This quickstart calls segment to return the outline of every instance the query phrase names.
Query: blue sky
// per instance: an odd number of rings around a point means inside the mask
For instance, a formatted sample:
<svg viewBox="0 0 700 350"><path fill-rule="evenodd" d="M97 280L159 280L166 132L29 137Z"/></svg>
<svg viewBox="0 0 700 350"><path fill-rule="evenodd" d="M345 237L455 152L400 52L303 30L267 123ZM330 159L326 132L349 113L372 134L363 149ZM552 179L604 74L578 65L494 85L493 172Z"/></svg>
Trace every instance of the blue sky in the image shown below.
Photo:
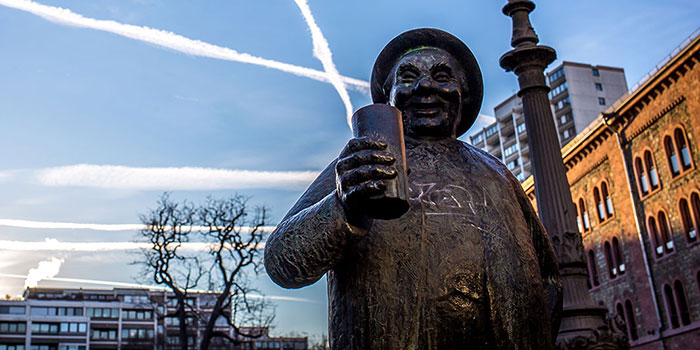
<svg viewBox="0 0 700 350"><path fill-rule="evenodd" d="M139 271L128 263L139 257L131 250L92 251L42 250L26 243L53 239L63 242L127 242L135 238L134 230L111 231L84 229L24 228L5 219L47 222L110 224L138 224L138 215L151 208L162 191L173 191L173 198L197 201L209 195L222 197L236 192L253 197L250 203L270 205L273 224L282 217L314 175L335 157L350 136L343 102L332 84L257 65L200 56L99 30L69 26L14 7L27 1L0 0L0 194L0 224L0 274L25 275L40 262L53 257L64 260L56 277L132 282ZM400 32L417 27L437 27L455 34L469 45L482 68L485 90L482 114L493 115L493 107L517 90L516 77L498 67L498 58L509 49L511 22L500 10L505 1L309 1L308 6L330 49L333 63L342 76L368 81L373 61L384 45ZM152 28L266 59L321 71L325 68L315 56L310 28L293 0L244 1L118 0L72 1L41 0L38 4L60 7L89 18ZM569 1L541 0L531 18L542 43L556 48L560 60L624 67L630 87L700 25L700 3L694 0L652 1ZM301 332L320 335L327 327L325 280L300 290L282 290L263 275L255 283L267 295L309 299L309 302L277 300L276 333ZM0 294L21 294L24 280L0 275ZM349 86L348 93L353 110L370 103L369 95ZM40 285L67 285L56 281L42 281Z"/></svg>

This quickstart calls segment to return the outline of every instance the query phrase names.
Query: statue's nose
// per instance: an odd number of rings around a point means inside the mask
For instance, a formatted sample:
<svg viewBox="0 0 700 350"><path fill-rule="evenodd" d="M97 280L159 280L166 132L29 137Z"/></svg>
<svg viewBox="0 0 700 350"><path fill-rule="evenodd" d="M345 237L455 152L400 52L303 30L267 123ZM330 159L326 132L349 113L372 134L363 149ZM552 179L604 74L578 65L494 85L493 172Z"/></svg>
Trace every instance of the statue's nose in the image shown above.
<svg viewBox="0 0 700 350"><path fill-rule="evenodd" d="M428 76L424 76L419 79L419 80L415 86L415 90L417 91L426 90L431 88L433 83L432 79Z"/></svg>

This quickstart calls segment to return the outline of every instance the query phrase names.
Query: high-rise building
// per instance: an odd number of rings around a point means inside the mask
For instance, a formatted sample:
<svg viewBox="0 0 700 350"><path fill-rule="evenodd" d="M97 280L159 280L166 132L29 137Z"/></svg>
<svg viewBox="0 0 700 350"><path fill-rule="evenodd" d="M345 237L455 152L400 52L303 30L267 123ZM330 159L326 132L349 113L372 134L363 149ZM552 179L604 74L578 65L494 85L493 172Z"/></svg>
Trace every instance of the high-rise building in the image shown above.
<svg viewBox="0 0 700 350"><path fill-rule="evenodd" d="M179 320L176 316L177 301L171 293L144 289L77 289L31 288L26 290L22 300L0 300L0 350L55 350L150 349L157 350L180 349ZM235 345L221 337L215 337L209 349L234 350L306 350L308 345L306 337L270 337L266 328L242 327L238 334L223 317L215 323L215 330L241 342ZM201 339L204 323L193 315L206 315L212 308L218 295L213 293L190 293L185 301L189 310L197 311L187 318L187 328L188 348L195 349ZM240 334L249 334L255 338L244 337Z"/></svg>
<svg viewBox="0 0 700 350"><path fill-rule="evenodd" d="M547 74L547 82L551 89L549 94L555 123L562 147L571 140L603 111L628 90L623 68L599 66L565 61ZM527 133L524 123L522 101L515 93L494 108L496 121L471 136L470 140L473 145L483 149L501 160L522 183L531 173Z"/></svg>

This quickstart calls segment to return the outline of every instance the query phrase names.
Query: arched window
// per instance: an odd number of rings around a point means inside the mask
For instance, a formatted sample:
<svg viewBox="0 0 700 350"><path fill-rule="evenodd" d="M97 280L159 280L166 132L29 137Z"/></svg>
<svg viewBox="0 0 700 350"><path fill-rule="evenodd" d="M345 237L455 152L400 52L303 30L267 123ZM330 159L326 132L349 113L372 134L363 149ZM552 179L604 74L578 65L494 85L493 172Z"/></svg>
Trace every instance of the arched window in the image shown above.
<svg viewBox="0 0 700 350"><path fill-rule="evenodd" d="M690 314L688 306L685 292L682 284L678 279L674 283L674 288L676 303L678 307L678 312L680 316L680 320L682 325L689 325L691 322Z"/></svg>
<svg viewBox="0 0 700 350"><path fill-rule="evenodd" d="M648 150L644 152L644 160L646 172L648 173L651 189L654 190L659 187L659 180L658 175L653 157L651 152Z"/></svg>
<svg viewBox="0 0 700 350"><path fill-rule="evenodd" d="M604 244L604 251L607 265L608 269L609 277L611 279L615 278L617 275L617 267L616 269L614 258L611 251L611 246L610 244L607 240Z"/></svg>
<svg viewBox="0 0 700 350"><path fill-rule="evenodd" d="M675 133L674 131L675 144L677 148L677 152L680 154L680 158L683 171L688 170L691 166L691 159L687 141L685 135L685 134L681 128L676 128Z"/></svg>
<svg viewBox="0 0 700 350"><path fill-rule="evenodd" d="M663 211L659 211L658 216L659 234L666 251L669 252L673 251L674 247L674 244L666 216L666 215Z"/></svg>
<svg viewBox="0 0 700 350"><path fill-rule="evenodd" d="M613 207L611 198L609 193L607 183L602 181L601 186L601 190L606 213L607 217L611 217L613 214Z"/></svg>
<svg viewBox="0 0 700 350"><path fill-rule="evenodd" d="M579 200L579 212L582 219L582 225L583 231L587 231L590 230L590 223L584 200L581 197Z"/></svg>
<svg viewBox="0 0 700 350"><path fill-rule="evenodd" d="M692 238L696 239L698 231L700 231L700 195L695 192L691 194L690 205L693 221L695 227L695 231Z"/></svg>
<svg viewBox="0 0 700 350"><path fill-rule="evenodd" d="M642 161L638 156L635 160L635 167L639 189L642 197L647 195L649 192L649 186L646 173L642 165Z"/></svg>
<svg viewBox="0 0 700 350"><path fill-rule="evenodd" d="M624 321L625 325L625 331L628 335L629 333L629 325L627 320L626 317L625 311L621 303L618 302L616 305L616 312L619 317Z"/></svg>
<svg viewBox="0 0 700 350"><path fill-rule="evenodd" d="M613 237L612 242L613 257L615 261L615 263L617 267L617 272L620 276L621 275L625 273L625 266L623 257L620 245L620 243L617 237Z"/></svg>
<svg viewBox="0 0 700 350"><path fill-rule="evenodd" d="M672 141L670 136L666 136L664 139L664 145L671 172L674 177L680 174L680 166L677 154L676 153L675 147Z"/></svg>
<svg viewBox="0 0 700 350"><path fill-rule="evenodd" d="M603 202L602 202L600 194L598 187L594 187L593 194L598 216L599 222L605 221L606 217Z"/></svg>
<svg viewBox="0 0 700 350"><path fill-rule="evenodd" d="M588 256L587 261L589 276L589 283L590 283L592 287L596 287L600 285L597 268L596 264L595 255L594 251L592 249L588 251Z"/></svg>
<svg viewBox="0 0 700 350"><path fill-rule="evenodd" d="M582 224L582 222L579 209L575 202L574 205L573 203L576 214L577 225L580 233L583 233L584 231Z"/></svg>
<svg viewBox="0 0 700 350"><path fill-rule="evenodd" d="M650 238L650 242L653 248L654 246L657 257L662 256L664 251L663 244L659 238L658 226L657 228L656 220L653 216L649 216L647 223L647 227Z"/></svg>
<svg viewBox="0 0 700 350"><path fill-rule="evenodd" d="M697 233L695 227L692 217L690 213L688 202L684 197L679 202L679 208L681 220L684 232L688 241L692 242L696 241L697 237Z"/></svg>
<svg viewBox="0 0 700 350"><path fill-rule="evenodd" d="M626 299L624 308L625 310L625 320L627 324L627 328L629 332L630 340L637 340L638 338L637 328L634 314L634 310L630 301Z"/></svg>
<svg viewBox="0 0 700 350"><path fill-rule="evenodd" d="M666 304L667 311L671 328L677 328L680 326L677 309L674 297L672 288L667 284L665 284L663 289L664 293L664 297Z"/></svg>

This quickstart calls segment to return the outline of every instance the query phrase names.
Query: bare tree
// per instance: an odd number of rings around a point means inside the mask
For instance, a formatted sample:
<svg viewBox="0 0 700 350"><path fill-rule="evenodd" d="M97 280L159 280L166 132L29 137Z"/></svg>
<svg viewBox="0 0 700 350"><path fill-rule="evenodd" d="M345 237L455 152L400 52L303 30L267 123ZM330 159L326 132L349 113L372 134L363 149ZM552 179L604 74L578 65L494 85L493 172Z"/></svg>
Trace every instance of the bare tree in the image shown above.
<svg viewBox="0 0 700 350"><path fill-rule="evenodd" d="M247 205L248 198L236 194L228 199L208 199L197 207L186 201L179 203L172 201L168 193L164 193L159 200L157 208L140 217L145 228L140 231L141 240L149 243L150 247L143 250L144 260L139 262L157 285L162 285L172 292L177 301L176 316L179 322L179 337L181 349L186 350L188 346L188 321L202 325L200 349L206 350L216 336L235 343L240 342L241 337L256 337L260 334L247 334L240 329L240 325L251 326L255 329L260 329L270 324L274 316L271 305L249 285L249 273L260 273L262 253L263 228L267 219L267 209L263 206L251 208ZM188 296L195 288L213 292L216 301L206 313L187 302ZM234 329L235 336L216 330L217 321L224 322ZM184 243L199 243L202 249L184 249Z"/></svg>

